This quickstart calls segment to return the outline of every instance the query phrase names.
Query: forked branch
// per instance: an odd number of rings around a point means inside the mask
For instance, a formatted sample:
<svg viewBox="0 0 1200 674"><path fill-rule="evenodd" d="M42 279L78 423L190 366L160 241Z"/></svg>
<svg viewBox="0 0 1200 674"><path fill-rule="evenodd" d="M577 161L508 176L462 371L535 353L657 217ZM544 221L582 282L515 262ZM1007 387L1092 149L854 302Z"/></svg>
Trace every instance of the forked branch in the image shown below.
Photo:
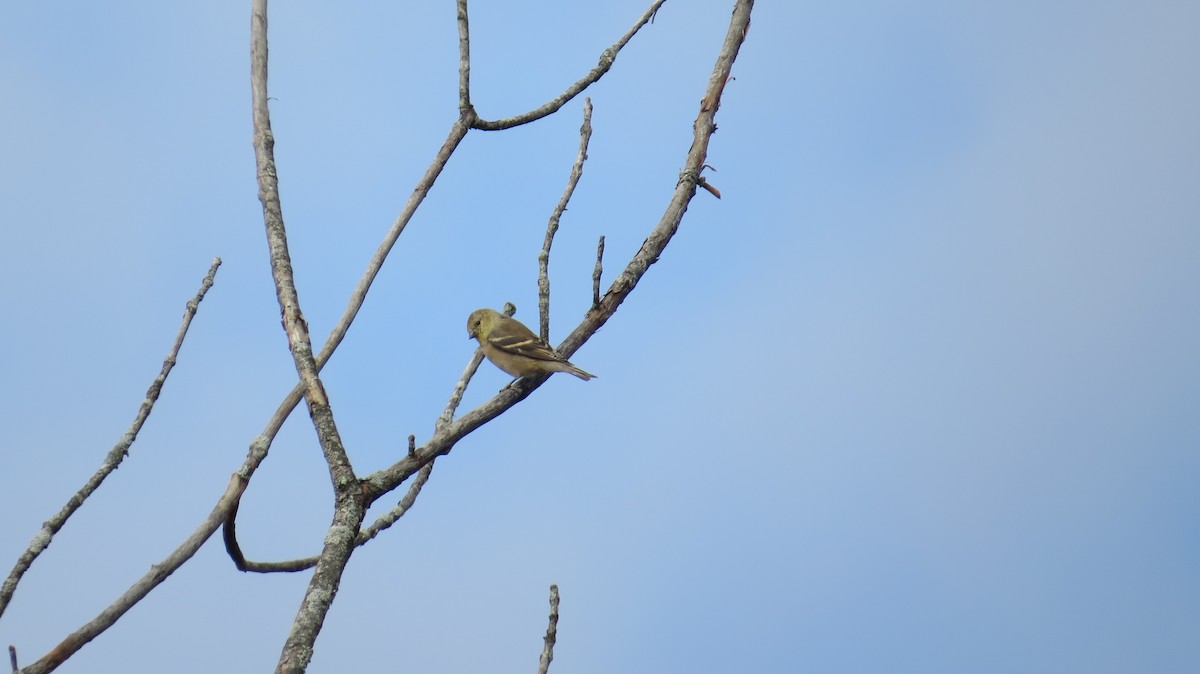
<svg viewBox="0 0 1200 674"><path fill-rule="evenodd" d="M541 106L526 113L495 121L476 119L472 127L483 130L503 130L535 121L554 113L564 105L600 79L611 69L619 53L640 30L645 25L652 22L658 11L666 0L656 0L626 34L615 43L601 53L598 64L583 77L565 90L562 94ZM461 7L465 7L466 0L459 0Z"/></svg>
<svg viewBox="0 0 1200 674"><path fill-rule="evenodd" d="M705 163L711 138L716 129L715 116L734 63L749 29L753 0L737 0L728 31L700 105L699 113L693 125L694 137L677 184L664 213L639 250L596 305L585 316L584 320L555 350L567 359L608 321L633 290L649 268L657 261L677 231L691 200L696 194L700 171ZM364 480L370 494L380 494L394 488L435 458L450 452L459 440L506 411L527 397L545 381L545 377L523 379L502 391L486 403L447 426L413 454L385 469L372 474Z"/></svg>

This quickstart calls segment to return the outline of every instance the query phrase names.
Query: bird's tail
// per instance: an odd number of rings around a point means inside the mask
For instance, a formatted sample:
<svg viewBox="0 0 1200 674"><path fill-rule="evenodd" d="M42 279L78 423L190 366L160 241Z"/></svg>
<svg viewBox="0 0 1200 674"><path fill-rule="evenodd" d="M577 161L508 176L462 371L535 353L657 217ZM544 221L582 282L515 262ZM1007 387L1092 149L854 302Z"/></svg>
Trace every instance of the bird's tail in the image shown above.
<svg viewBox="0 0 1200 674"><path fill-rule="evenodd" d="M569 363L565 363L566 367L565 371L585 381L595 378L595 375L589 373Z"/></svg>

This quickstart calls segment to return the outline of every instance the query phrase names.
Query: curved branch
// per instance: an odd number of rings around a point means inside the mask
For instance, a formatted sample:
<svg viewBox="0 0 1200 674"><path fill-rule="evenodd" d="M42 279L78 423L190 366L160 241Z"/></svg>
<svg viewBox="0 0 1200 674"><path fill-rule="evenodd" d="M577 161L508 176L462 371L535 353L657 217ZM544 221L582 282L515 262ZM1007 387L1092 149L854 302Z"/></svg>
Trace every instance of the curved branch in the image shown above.
<svg viewBox="0 0 1200 674"><path fill-rule="evenodd" d="M371 287L393 247L430 191L456 149L469 131L473 112L455 121L446 139L428 168L416 185L404 207L378 247L351 296L348 304L316 359L318 370L323 368L343 340L362 306ZM298 384L279 405L262 432L251 445L251 451L239 472L248 481L265 456L269 447L287 419L303 397L302 385ZM247 571L247 564L236 538L235 508L226 522L224 536L227 550L238 570Z"/></svg>
<svg viewBox="0 0 1200 674"><path fill-rule="evenodd" d="M435 462L430 461L423 466L406 493L394 508L359 533L355 541L355 548L364 545L404 516L413 505L430 476ZM245 560L236 545L234 515L226 523L226 546L232 556L236 548L238 570L261 573L296 572L311 568L317 564L319 557L310 557L279 562L254 562ZM456 385L445 410L435 426L435 431L450 423L469 382L476 372L483 358L482 350L478 348ZM415 452L414 437L409 435L409 455Z"/></svg>
<svg viewBox="0 0 1200 674"><path fill-rule="evenodd" d="M532 122L552 114L597 81L611 69L618 54L642 27L652 22L658 10L666 0L656 0L627 33L613 45L602 52L597 66L557 97L536 109L520 115L493 121L478 119L473 123L473 128L489 131L502 130Z"/></svg>
<svg viewBox="0 0 1200 674"><path fill-rule="evenodd" d="M172 348L164 361L160 372L151 384L133 422L121 439L108 453L100 467L77 493L73 495L58 513L44 523L41 530L21 555L0 588L0 616L4 613L22 577L36 559L50 544L54 536L100 485L123 462L142 427L148 418L167 378L174 366L192 320L196 314L200 303L214 283L216 274L222 262L220 258L214 258L197 294L187 302L183 320Z"/></svg>

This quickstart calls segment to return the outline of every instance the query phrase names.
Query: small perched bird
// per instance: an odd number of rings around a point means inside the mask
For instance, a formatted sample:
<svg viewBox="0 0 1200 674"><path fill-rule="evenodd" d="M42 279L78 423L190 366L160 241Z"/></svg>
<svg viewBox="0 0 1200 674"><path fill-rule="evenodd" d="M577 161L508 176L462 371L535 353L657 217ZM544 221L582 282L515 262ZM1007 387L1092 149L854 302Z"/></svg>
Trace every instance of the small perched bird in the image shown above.
<svg viewBox="0 0 1200 674"><path fill-rule="evenodd" d="M491 362L506 373L519 378L559 372L567 372L586 381L596 376L582 370L561 357L543 340L520 322L491 309L484 308L473 312L468 319L468 337L477 339L484 354Z"/></svg>

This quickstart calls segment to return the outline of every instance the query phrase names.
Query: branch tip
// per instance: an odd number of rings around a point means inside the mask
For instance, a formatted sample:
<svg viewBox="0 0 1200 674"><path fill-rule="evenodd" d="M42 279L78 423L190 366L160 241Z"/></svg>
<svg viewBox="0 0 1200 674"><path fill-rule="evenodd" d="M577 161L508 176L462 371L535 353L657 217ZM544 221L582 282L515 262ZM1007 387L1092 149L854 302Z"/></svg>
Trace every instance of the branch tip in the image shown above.
<svg viewBox="0 0 1200 674"><path fill-rule="evenodd" d="M598 243L596 257L596 263L593 272L592 281L593 279L593 310L600 305L600 291L601 279L603 268L603 258L605 246L605 235L600 235Z"/></svg>
<svg viewBox="0 0 1200 674"><path fill-rule="evenodd" d="M550 664L553 659L553 650L556 642L557 630L557 625L559 618L559 605L560 601L559 588L553 583L550 587L550 611L547 630L544 639L544 647L539 662L538 674L547 674Z"/></svg>

